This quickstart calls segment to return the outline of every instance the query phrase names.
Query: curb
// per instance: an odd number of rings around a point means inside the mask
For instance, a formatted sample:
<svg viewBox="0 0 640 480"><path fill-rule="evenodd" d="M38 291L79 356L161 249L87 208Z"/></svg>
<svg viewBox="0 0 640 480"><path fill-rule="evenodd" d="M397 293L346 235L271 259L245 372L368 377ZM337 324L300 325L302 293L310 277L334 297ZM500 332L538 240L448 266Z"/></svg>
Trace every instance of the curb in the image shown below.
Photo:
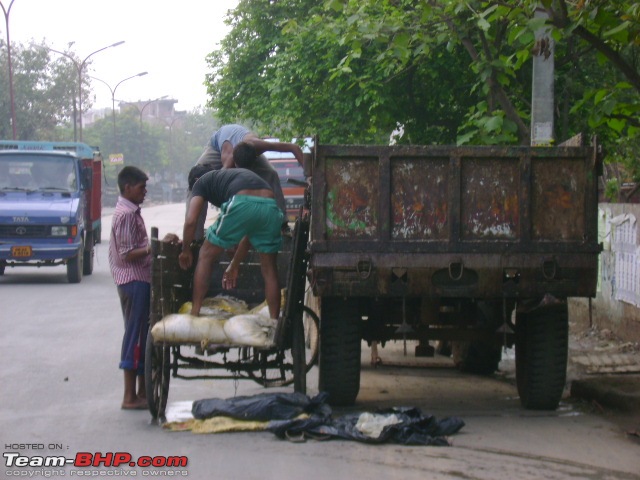
<svg viewBox="0 0 640 480"><path fill-rule="evenodd" d="M603 406L630 413L640 413L640 375L617 375L613 376L602 375L586 378L578 379L571 382L570 393L571 397L590 401L594 401Z"/></svg>

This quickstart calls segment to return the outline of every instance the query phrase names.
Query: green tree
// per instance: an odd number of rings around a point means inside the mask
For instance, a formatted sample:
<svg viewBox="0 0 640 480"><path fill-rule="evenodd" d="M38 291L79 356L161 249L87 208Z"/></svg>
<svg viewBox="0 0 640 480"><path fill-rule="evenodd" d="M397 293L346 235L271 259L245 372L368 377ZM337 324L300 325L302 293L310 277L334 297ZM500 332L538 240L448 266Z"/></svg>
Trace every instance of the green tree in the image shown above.
<svg viewBox="0 0 640 480"><path fill-rule="evenodd" d="M424 143L451 141L453 130L459 143L528 143L531 102L531 57L535 44L534 32L545 24L545 20L533 17L536 7L543 8L550 17L546 24L556 42L557 79L556 114L559 132L567 137L579 131L600 133L610 140L622 135L635 135L638 121L637 36L640 5L636 2L544 0L498 1L458 0L326 0L320 4L311 0L254 1L243 0L227 19L232 29L217 51L208 56L212 71L209 81L210 103L222 121L250 119L275 131L291 134L319 132L324 141L384 142L398 122L403 125L409 142Z"/></svg>
<svg viewBox="0 0 640 480"><path fill-rule="evenodd" d="M77 89L77 75L72 64L52 60L45 44L27 47L12 42L12 59L17 138L23 140L56 139L62 127L68 126L72 118L74 93ZM6 44L0 41L0 138L12 138L10 92L8 74L8 62Z"/></svg>

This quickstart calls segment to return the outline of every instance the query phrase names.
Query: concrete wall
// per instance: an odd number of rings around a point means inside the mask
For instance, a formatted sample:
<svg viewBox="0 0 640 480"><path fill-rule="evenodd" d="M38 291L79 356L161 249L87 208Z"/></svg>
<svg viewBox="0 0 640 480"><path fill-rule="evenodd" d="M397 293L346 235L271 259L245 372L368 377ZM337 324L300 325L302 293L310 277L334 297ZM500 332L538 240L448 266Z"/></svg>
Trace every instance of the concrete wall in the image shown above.
<svg viewBox="0 0 640 480"><path fill-rule="evenodd" d="M569 306L571 329L578 331L593 327L607 329L624 341L639 342L640 336L640 204L618 204L600 203L599 231L604 250L600 256L600 278L598 294L594 299L570 299Z"/></svg>

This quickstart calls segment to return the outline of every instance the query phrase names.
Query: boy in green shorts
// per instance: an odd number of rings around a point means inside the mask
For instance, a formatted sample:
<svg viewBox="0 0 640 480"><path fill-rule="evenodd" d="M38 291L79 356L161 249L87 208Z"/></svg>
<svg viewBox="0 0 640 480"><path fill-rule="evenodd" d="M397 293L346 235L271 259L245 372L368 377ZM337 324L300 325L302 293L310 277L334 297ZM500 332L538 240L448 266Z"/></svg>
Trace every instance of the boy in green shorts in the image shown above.
<svg viewBox="0 0 640 480"><path fill-rule="evenodd" d="M193 264L193 257L190 246L195 237L197 221L201 212L208 202L220 208L221 212L214 224L207 229L194 274L193 300L191 314L198 315L203 301L208 289L214 265L224 250L239 246L223 278L223 285L226 289L235 287L238 266L251 245L259 253L262 273L265 285L265 295L271 318L277 319L279 315L281 297L277 272L277 253L281 245L281 227L283 220L283 215L274 198L274 194L268 183L252 171L240 168L209 171L200 177L193 186L191 199L187 211L183 233L182 251L179 257L180 266L185 270Z"/></svg>

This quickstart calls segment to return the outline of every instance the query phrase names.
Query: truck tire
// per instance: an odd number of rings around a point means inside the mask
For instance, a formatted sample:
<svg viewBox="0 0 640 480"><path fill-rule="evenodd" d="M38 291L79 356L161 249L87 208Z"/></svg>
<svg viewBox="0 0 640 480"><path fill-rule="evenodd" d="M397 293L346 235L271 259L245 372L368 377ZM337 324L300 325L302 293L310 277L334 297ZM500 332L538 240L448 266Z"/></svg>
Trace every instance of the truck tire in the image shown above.
<svg viewBox="0 0 640 480"><path fill-rule="evenodd" d="M564 390L566 379L568 344L568 307L566 301L537 309L530 312L518 314L516 318L516 381L521 403L524 408L534 410L556 410Z"/></svg>
<svg viewBox="0 0 640 480"><path fill-rule="evenodd" d="M319 390L329 393L328 402L333 405L352 405L357 397L360 386L360 374L362 326L357 299L345 299L333 297L326 297L321 299L320 332L319 370Z"/></svg>
<svg viewBox="0 0 640 480"><path fill-rule="evenodd" d="M83 252L84 248L81 246L76 255L68 260L67 265L67 277L69 283L80 283L82 279L84 269L83 267L83 263L84 256Z"/></svg>
<svg viewBox="0 0 640 480"><path fill-rule="evenodd" d="M88 234L86 244L85 242L86 247L83 253L83 275L91 275L93 271L94 263L95 252L94 243L93 239L92 234Z"/></svg>

